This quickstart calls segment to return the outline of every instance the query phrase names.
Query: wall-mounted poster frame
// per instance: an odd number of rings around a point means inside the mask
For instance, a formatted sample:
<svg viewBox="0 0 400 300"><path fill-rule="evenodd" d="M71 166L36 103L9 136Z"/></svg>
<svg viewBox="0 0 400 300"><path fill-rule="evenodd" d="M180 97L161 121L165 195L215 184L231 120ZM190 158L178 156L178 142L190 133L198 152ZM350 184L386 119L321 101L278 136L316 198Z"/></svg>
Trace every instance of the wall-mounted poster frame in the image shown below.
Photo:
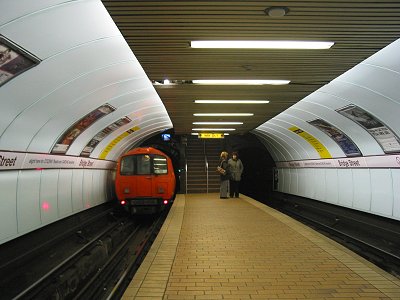
<svg viewBox="0 0 400 300"><path fill-rule="evenodd" d="M111 112L115 111L115 108L107 103L103 105L92 111L86 115L77 122L72 125L58 140L52 149L51 153L60 154L65 154L70 146L77 137L85 130L98 120Z"/></svg>
<svg viewBox="0 0 400 300"><path fill-rule="evenodd" d="M13 78L17 76L40 63L40 59L35 56L14 43L5 37L0 34L0 86L11 80Z"/></svg>
<svg viewBox="0 0 400 300"><path fill-rule="evenodd" d="M346 156L351 157L357 156L361 156L362 154L361 152L354 142L345 134L340 130L331 124L321 119L317 119L310 121L308 123L316 127L322 131L326 134L337 143L340 148L342 149Z"/></svg>
<svg viewBox="0 0 400 300"><path fill-rule="evenodd" d="M86 157L90 156L90 155L94 149L103 139L114 131L123 126L131 122L131 120L129 117L125 116L126 117L121 118L105 128L94 136L84 148L81 153L81 156L85 156Z"/></svg>
<svg viewBox="0 0 400 300"><path fill-rule="evenodd" d="M377 142L385 153L389 153L400 152L400 140L398 136L387 126L373 115L361 108L353 104L352 104L336 110L337 112L350 119L365 129Z"/></svg>

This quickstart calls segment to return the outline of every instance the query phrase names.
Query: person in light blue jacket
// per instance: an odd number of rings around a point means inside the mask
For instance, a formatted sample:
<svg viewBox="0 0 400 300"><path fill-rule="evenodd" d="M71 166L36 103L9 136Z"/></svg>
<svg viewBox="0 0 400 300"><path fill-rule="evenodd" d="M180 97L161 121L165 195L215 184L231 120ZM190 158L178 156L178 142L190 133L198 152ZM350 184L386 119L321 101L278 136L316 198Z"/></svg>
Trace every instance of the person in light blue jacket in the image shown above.
<svg viewBox="0 0 400 300"><path fill-rule="evenodd" d="M228 162L230 177L230 196L231 198L235 197L238 198L239 196L239 189L241 178L244 168L242 162L239 158L237 152L232 152L232 157Z"/></svg>

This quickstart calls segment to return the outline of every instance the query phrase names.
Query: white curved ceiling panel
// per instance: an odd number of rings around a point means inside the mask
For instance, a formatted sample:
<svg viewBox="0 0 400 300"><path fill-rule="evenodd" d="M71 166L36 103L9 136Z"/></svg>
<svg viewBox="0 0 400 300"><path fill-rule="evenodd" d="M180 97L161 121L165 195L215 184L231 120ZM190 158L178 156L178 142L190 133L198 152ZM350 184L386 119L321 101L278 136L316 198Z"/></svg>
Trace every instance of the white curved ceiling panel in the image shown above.
<svg viewBox="0 0 400 300"><path fill-rule="evenodd" d="M390 44L375 54L368 58L360 64L367 64L376 66L396 72L400 73L400 60L398 59L392 59L398 57L400 49L400 39L399 39Z"/></svg>
<svg viewBox="0 0 400 300"><path fill-rule="evenodd" d="M0 99L7 99L8 95L13 95L13 101L7 101L3 106L4 117L0 119L0 137L4 130L12 121L24 111L39 102L44 101L50 101L57 91L74 85L74 81L83 80L96 70L115 64L132 60L132 65L127 67L140 70L140 66L130 50L122 37L114 37L88 43L79 47L74 48L41 62L40 64L15 78L0 88ZM56 101L71 102L72 98L66 99L57 97Z"/></svg>
<svg viewBox="0 0 400 300"><path fill-rule="evenodd" d="M278 143L280 147L278 147L286 158L289 160L294 160L299 159L300 156L298 151L294 148L294 145L291 145L290 142L287 137L281 132L281 128L280 128L273 124L269 123L261 126L256 129L264 134L267 134L270 138L274 140L275 143Z"/></svg>
<svg viewBox="0 0 400 300"><path fill-rule="evenodd" d="M282 114L280 118L276 118L272 119L269 125L273 125L276 130L278 131L288 144L292 145L295 152L293 156L296 159L301 159L302 157L306 157L310 159L314 158L314 154L315 150L314 149L310 149L310 145L304 139L299 137L299 136L288 129L293 126L296 126L300 128L297 124L293 123L293 118L289 116L286 116Z"/></svg>
<svg viewBox="0 0 400 300"><path fill-rule="evenodd" d="M307 122L317 118L329 123L345 133L357 146L364 156L379 155L386 154L375 139L366 129L336 111L349 105L356 105L370 114L393 131L396 135L400 137L400 120L398 116L400 100L398 90L400 83L400 60L398 59L400 51L400 39L393 43L319 89L296 104L257 128L259 130L277 122L278 120L293 124L309 133L322 143L333 157L341 157L346 156L338 144L322 131ZM308 159L300 149L304 147L304 142L290 143L294 147L302 146L297 151L303 155L302 159ZM374 125L376 130L386 130L382 125ZM392 150L398 146L394 142ZM390 148L386 148L386 153L390 153ZM275 134L267 130L269 135ZM275 138L271 142L276 142Z"/></svg>
<svg viewBox="0 0 400 300"><path fill-rule="evenodd" d="M272 143L268 140L266 135L261 133L257 130L254 130L253 133L267 149L271 155L274 161L282 161L284 160L284 156L276 147L275 143Z"/></svg>
<svg viewBox="0 0 400 300"><path fill-rule="evenodd" d="M39 129L46 123L49 117L54 117L56 114L67 111L63 108L71 103L79 102L79 109L77 112L82 116L86 114L100 106L108 100L99 98L93 100L86 96L92 94L97 90L112 83L126 79L127 73L131 76L135 76L135 72L129 68L129 64L121 63L112 66L99 69L84 75L64 85L47 96L26 109L17 116L7 128L1 137L0 144L0 148L7 150L26 150L30 142ZM68 127L78 120L71 119L71 124L63 124ZM18 134L19 138L12 140ZM26 124L31 124L27 129Z"/></svg>
<svg viewBox="0 0 400 300"><path fill-rule="evenodd" d="M325 91L335 96L346 100L349 104L352 103L362 108L383 122L393 130L399 137L400 131L400 119L398 116L399 104L392 100L367 88L352 84L352 83L340 81L334 81L328 86L324 87L324 91ZM397 86L400 86L400 80ZM394 85L392 88L397 89Z"/></svg>
<svg viewBox="0 0 400 300"><path fill-rule="evenodd" d="M392 101L396 103L400 103L398 92L398 87L400 83L400 72L379 67L372 65L364 64L360 64L354 68L345 76L340 77L337 81L340 81L350 83L358 87L367 89L376 94L377 100L385 101ZM400 48L399 51L400 54Z"/></svg>
<svg viewBox="0 0 400 300"><path fill-rule="evenodd" d="M310 112L318 111L317 115L343 132L356 144L364 156L380 154L384 154L382 149L371 135L357 124L334 110L338 109L351 103L348 102L328 94L316 92L304 99L301 104Z"/></svg>
<svg viewBox="0 0 400 300"><path fill-rule="evenodd" d="M70 0L46 0L28 1L22 2L24 1L6 0L2 0L0 4L1 11L0 18L0 26L4 24L14 20L47 8L58 5L63 3L70 2Z"/></svg>
<svg viewBox="0 0 400 300"><path fill-rule="evenodd" d="M290 139L296 141L296 144L300 144L303 150L299 159L319 159L320 156L316 149L307 141L299 135L289 130L289 128L295 126L299 128L315 138L320 143L326 148L332 156L330 146L332 146L331 141L328 140L327 137L322 136L321 138L317 137L319 134L314 127L304 121L301 116L304 112L293 108L285 111L285 113L281 114L277 117L271 120L271 123L276 122L278 119L286 125L285 129L289 132Z"/></svg>
<svg viewBox="0 0 400 300"><path fill-rule="evenodd" d="M94 0L81 0L79 1L69 1L42 9L20 17L12 21L2 25L0 28L1 33L19 45L37 56L41 59L45 59L58 53L85 43L107 37L116 36L120 36L120 33L106 10L100 1ZM29 28L29 34L27 34L27 28Z"/></svg>
<svg viewBox="0 0 400 300"><path fill-rule="evenodd" d="M163 130L173 126L162 102L142 68L101 2L96 0L56 1L41 0L30 3L6 0L0 3L0 11L8 11L0 17L0 34L40 59L39 64L2 85L0 89L0 99L11 99L3 102L0 114L0 150L40 152L50 152L57 141L76 122L106 103L114 107L115 111L96 121L76 139L68 150L67 154L78 155L94 135L121 118L127 116L131 117L132 122L121 127L119 131L123 131L135 125L148 127L147 133L152 134L151 130L159 130L158 122L163 124ZM117 131L110 134L110 140L117 135ZM153 126L148 126L146 122L153 122Z"/></svg>
<svg viewBox="0 0 400 300"><path fill-rule="evenodd" d="M143 126L137 131L131 134L120 142L110 151L106 157L107 160L116 160L123 153L130 149L132 145L146 137L156 132L160 132L166 129L170 128L170 121L163 118L154 118L149 120L145 123L141 125ZM102 141L102 145L100 143L91 156L91 157L95 158L100 156L101 152L108 143L106 143L111 141L108 138L107 141Z"/></svg>
<svg viewBox="0 0 400 300"><path fill-rule="evenodd" d="M103 139L98 145L98 149L102 149L110 142L125 131L135 126L139 128L134 134L130 135L131 137L135 137L143 132L143 128L147 128L155 131L159 130L157 123L163 122L163 128L170 128L171 124L168 118L165 117L165 113L163 111L164 107L162 105L154 106L140 106L144 108L137 110L138 105L137 103L133 103L125 107L120 107L115 111L99 120L96 124L83 132L72 144L67 153L69 155L80 155L83 149L96 134L112 123L117 119L127 116L132 120L130 123L119 128ZM96 156L94 151L91 156L92 157ZM135 112L131 114L127 113L135 110ZM137 119L136 115L141 115L141 117Z"/></svg>
<svg viewBox="0 0 400 300"><path fill-rule="evenodd" d="M160 101L155 101L158 99L151 88L144 88L148 83L147 77L146 78L132 79L108 85L91 93L84 98L69 102L66 102L64 107L61 107L52 115L47 116L48 120L44 119L42 127L35 134L27 150L35 152L46 152L50 151L54 144L65 131L83 116L104 103L108 103L117 108L117 110L99 120L82 133L83 135L88 131L93 134L89 140L101 130L118 119L120 115L124 115L131 114L144 104L150 99L160 105ZM130 106L131 110L127 109L120 109L119 107L131 102L137 106ZM131 87L143 89L137 91ZM105 119L109 124L103 123ZM128 74L131 72L124 72Z"/></svg>

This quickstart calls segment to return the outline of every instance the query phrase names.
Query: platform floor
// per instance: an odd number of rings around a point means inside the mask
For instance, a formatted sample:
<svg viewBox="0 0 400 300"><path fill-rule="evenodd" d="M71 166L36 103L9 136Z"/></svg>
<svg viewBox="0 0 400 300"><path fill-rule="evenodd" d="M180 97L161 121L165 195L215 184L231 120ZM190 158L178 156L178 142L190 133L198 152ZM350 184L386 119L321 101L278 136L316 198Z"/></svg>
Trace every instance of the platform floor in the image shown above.
<svg viewBox="0 0 400 300"><path fill-rule="evenodd" d="M220 199L218 194L193 194L189 195L178 195L162 228L151 249L125 293L122 299L316 299L368 299L400 299L400 280L384 271L337 243L305 226L297 221L246 196L232 199Z"/></svg>

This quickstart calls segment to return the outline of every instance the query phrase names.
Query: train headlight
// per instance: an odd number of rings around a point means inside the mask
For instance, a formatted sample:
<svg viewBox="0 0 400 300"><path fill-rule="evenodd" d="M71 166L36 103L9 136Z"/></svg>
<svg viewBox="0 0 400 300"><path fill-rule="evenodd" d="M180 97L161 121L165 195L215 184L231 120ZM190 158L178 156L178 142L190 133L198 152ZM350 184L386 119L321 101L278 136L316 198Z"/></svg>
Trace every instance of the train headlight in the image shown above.
<svg viewBox="0 0 400 300"><path fill-rule="evenodd" d="M125 202L127 201L123 200L119 202L122 204L120 205L125 205L127 203Z"/></svg>
<svg viewBox="0 0 400 300"><path fill-rule="evenodd" d="M123 194L124 193L125 194L129 194L130 193L130 189L128 188L124 188Z"/></svg>
<svg viewBox="0 0 400 300"><path fill-rule="evenodd" d="M168 203L168 200L164 200L163 203L165 205L169 204Z"/></svg>

